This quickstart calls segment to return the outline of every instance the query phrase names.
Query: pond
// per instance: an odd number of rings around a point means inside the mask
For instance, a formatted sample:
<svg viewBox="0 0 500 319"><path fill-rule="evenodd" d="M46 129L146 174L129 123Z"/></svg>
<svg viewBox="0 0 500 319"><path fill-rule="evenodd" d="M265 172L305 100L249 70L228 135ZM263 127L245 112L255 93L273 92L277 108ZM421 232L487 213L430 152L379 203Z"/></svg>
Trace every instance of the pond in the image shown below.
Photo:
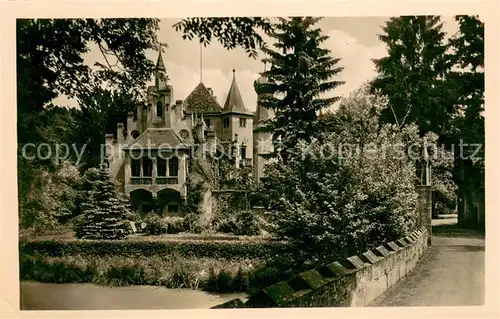
<svg viewBox="0 0 500 319"><path fill-rule="evenodd" d="M243 293L229 294L215 294L197 290L181 289L168 289L163 287L147 286L106 287L90 284L55 284L35 282L21 282L20 290L21 310L112 310L135 309L208 309L219 304L240 297L244 302L247 296Z"/></svg>

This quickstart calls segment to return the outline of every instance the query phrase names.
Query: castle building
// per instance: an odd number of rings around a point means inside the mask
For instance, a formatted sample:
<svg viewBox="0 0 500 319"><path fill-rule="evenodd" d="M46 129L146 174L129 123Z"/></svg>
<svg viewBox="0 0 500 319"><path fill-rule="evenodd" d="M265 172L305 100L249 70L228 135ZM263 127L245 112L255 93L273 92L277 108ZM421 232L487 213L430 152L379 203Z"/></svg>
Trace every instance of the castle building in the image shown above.
<svg viewBox="0 0 500 319"><path fill-rule="evenodd" d="M270 135L259 131L260 123L272 116L272 112L260 106L257 100L256 112L250 112L245 106L238 87L235 70L226 100L223 106L219 104L211 89L203 83L198 84L185 100L174 100L174 88L167 81L165 65L160 51L154 74L154 85L149 87L147 93L147 105L138 107L135 112L130 112L127 117L127 123L118 123L116 136L112 134L106 134L106 157L110 170L120 184L121 189L131 200L132 208L139 213L155 211L163 216L182 215L182 203L187 197L187 179L190 173L189 163L191 158L200 152L221 152L229 157L236 168L253 167L254 178L260 179L263 175L263 170L266 160L260 155L272 152L272 143L269 143ZM261 77L254 82L254 87L260 100L266 92L263 88L266 82L265 78Z"/></svg>

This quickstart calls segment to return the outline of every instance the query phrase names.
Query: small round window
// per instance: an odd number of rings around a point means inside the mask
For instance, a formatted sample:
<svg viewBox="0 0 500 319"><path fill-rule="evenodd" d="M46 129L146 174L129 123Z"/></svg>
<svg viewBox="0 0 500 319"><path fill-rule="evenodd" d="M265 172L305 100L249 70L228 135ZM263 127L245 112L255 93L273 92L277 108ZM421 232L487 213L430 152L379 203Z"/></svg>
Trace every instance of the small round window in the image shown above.
<svg viewBox="0 0 500 319"><path fill-rule="evenodd" d="M187 139L189 136L189 131L185 129L184 129L180 131L180 135L182 139Z"/></svg>
<svg viewBox="0 0 500 319"><path fill-rule="evenodd" d="M136 130L132 131L131 135L133 139L137 139L140 135L140 132Z"/></svg>

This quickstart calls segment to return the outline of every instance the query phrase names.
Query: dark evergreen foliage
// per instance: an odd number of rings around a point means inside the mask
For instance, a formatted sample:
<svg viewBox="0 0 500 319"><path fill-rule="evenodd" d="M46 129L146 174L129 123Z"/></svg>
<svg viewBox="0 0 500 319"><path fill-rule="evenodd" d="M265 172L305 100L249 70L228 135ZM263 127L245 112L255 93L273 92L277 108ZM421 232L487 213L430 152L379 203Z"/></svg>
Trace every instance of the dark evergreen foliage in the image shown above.
<svg viewBox="0 0 500 319"><path fill-rule="evenodd" d="M85 194L84 200L81 204L83 212L83 217L80 224L76 228L76 234L77 238L86 239L122 239L129 233L129 226L127 222L127 217L130 213L129 203L122 195L117 192L116 186L109 174L109 170L103 165L96 174L87 174L95 176L95 179L89 181L90 187Z"/></svg>
<svg viewBox="0 0 500 319"><path fill-rule="evenodd" d="M303 17L294 17L289 19L281 18L270 35L275 41L273 49L263 47L263 51L268 57L262 60L271 65L270 69L261 74L269 80L265 91L270 92L265 95L261 105L275 111L276 116L263 124L263 131L273 132L273 141L279 144L276 151L285 162L288 156L287 152L296 145L299 140L311 141L321 130L321 125L318 120L318 116L321 111L331 106L338 101L340 97L328 97L322 96L344 83L340 81L332 81L331 78L341 72L342 68L337 66L340 59L331 57L328 50L321 47L322 43L329 38L322 33L320 28L314 26L321 18Z"/></svg>
<svg viewBox="0 0 500 319"><path fill-rule="evenodd" d="M387 123L393 123L399 126L414 122L419 126L422 135L430 131L440 134L450 128L450 119L449 114L453 112L453 101L447 86L446 76L449 71L450 63L446 54L447 48L444 41L446 35L442 30L442 23L439 16L404 16L391 18L383 28L383 33L379 35L379 39L387 45L388 55L378 60L374 60L378 74L377 78L372 82L372 89L388 97L388 104L381 116L381 120Z"/></svg>

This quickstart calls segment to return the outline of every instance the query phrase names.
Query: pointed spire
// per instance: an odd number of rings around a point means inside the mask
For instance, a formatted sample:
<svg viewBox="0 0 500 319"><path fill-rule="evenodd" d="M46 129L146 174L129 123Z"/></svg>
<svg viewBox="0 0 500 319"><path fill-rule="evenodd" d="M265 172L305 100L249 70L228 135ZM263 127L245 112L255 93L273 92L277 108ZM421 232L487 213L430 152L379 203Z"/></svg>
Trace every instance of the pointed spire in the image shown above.
<svg viewBox="0 0 500 319"><path fill-rule="evenodd" d="M156 68L158 70L166 71L166 69L163 61L161 49L160 49L157 61Z"/></svg>
<svg viewBox="0 0 500 319"><path fill-rule="evenodd" d="M200 43L200 83L203 83L203 46L201 42Z"/></svg>
<svg viewBox="0 0 500 319"><path fill-rule="evenodd" d="M248 111L245 107L236 80L234 66L233 68L233 76L232 83L230 88L223 108L225 112L239 112L248 113Z"/></svg>

